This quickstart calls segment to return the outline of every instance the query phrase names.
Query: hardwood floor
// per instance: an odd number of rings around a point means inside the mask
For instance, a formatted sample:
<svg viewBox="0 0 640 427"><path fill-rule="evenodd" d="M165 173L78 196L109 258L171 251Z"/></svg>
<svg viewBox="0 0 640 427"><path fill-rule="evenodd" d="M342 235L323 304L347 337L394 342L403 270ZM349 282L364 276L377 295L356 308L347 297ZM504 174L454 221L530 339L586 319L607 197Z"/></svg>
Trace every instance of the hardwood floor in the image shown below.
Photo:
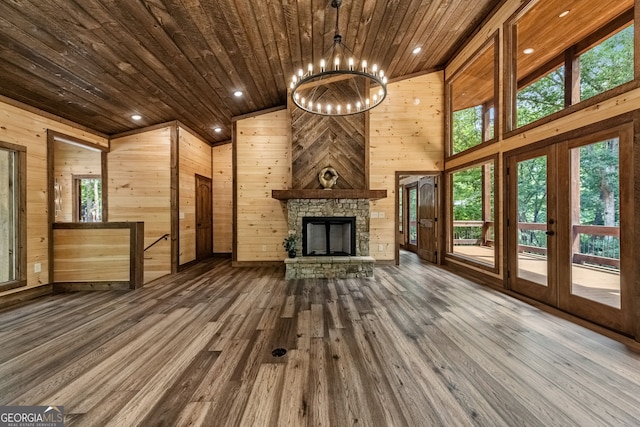
<svg viewBox="0 0 640 427"><path fill-rule="evenodd" d="M412 254L402 253L401 267L377 267L375 279L285 281L282 268L231 268L229 260L211 260L137 290L59 294L0 311L0 405L64 405L67 426L175 426L192 425L215 426L344 426L348 425L397 426L477 425L488 426L548 426L637 425L640 419L640 357L635 346L629 346L417 260ZM284 357L271 356L276 347L288 350Z"/></svg>

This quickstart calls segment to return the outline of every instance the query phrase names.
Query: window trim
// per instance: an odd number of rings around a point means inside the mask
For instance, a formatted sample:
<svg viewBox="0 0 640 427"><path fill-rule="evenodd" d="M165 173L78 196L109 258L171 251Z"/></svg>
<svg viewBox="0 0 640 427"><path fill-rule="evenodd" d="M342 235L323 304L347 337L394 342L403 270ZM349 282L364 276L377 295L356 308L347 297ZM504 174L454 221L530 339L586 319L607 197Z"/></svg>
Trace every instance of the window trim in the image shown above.
<svg viewBox="0 0 640 427"><path fill-rule="evenodd" d="M0 148L15 153L17 168L17 204L16 245L16 264L15 279L11 281L0 283L0 292L26 286L27 282L27 201L26 186L27 176L26 147L1 141L0 142Z"/></svg>

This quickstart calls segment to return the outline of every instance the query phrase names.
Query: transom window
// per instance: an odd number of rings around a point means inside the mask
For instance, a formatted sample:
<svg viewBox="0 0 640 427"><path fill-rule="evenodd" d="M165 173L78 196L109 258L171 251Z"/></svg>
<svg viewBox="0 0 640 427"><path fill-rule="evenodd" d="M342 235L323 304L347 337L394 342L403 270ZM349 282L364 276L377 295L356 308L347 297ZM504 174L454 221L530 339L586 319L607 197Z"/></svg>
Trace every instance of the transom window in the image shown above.
<svg viewBox="0 0 640 427"><path fill-rule="evenodd" d="M515 67L510 74L512 79L514 112L507 121L507 130L523 126L633 80L634 76L634 49L633 0L586 0L571 3L570 8L566 3L553 0L539 0L521 12L512 27L513 47L511 54L515 59ZM507 61L508 68L512 61Z"/></svg>
<svg viewBox="0 0 640 427"><path fill-rule="evenodd" d="M496 101L497 97L496 70L496 39L492 39L488 45L482 48L469 63L458 74L454 75L448 86L449 93L451 130L450 134L449 155L457 154L484 143L494 141L496 137Z"/></svg>

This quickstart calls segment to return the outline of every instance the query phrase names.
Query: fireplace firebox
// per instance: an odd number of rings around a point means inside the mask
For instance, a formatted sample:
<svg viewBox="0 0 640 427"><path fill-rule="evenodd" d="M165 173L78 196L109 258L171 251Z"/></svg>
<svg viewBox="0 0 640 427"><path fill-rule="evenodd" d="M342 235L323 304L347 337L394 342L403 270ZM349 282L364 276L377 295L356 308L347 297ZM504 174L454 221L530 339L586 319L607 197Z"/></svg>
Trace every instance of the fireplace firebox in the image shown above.
<svg viewBox="0 0 640 427"><path fill-rule="evenodd" d="M302 222L302 242L303 256L356 256L356 217L303 217Z"/></svg>

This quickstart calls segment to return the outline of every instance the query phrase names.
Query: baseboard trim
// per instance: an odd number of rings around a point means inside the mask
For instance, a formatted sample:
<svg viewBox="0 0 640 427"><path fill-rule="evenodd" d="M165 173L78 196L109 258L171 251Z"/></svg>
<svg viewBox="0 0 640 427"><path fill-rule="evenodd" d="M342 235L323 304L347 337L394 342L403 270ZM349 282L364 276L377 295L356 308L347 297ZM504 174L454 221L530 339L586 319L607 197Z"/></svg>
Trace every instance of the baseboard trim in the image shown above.
<svg viewBox="0 0 640 427"><path fill-rule="evenodd" d="M57 283L53 283L53 292L56 293L69 292L92 291L126 290L130 290L130 282L126 281L107 281L103 282L79 282Z"/></svg>
<svg viewBox="0 0 640 427"><path fill-rule="evenodd" d="M233 261L232 264L233 267L284 267L284 260L282 261Z"/></svg>
<svg viewBox="0 0 640 427"><path fill-rule="evenodd" d="M11 293L6 295L0 296L0 308L2 308L22 303L32 299L38 298L44 296L51 295L53 292L53 287L50 283L46 285L40 286L32 288L25 289L18 292Z"/></svg>

